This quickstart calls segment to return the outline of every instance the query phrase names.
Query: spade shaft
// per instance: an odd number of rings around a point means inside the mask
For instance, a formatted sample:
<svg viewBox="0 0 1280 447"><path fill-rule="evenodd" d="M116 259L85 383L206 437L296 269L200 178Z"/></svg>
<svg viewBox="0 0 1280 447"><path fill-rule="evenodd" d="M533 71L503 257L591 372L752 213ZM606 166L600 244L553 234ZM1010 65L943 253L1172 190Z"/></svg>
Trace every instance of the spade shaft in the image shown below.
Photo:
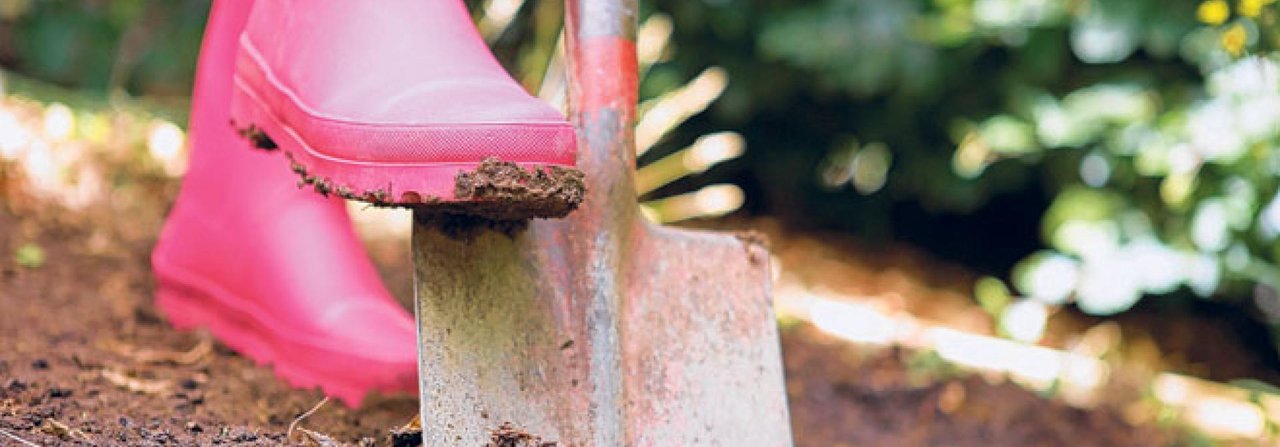
<svg viewBox="0 0 1280 447"><path fill-rule="evenodd" d="M535 221L512 235L490 230L465 238L451 236L425 216L415 216L412 241L415 266L415 303L418 322L421 407L425 445L484 445L502 423L562 446L791 446L778 336L770 301L768 255L763 247L732 235L672 229L652 225L639 217L633 177L635 168L633 133L636 99L635 0L568 0L566 25L571 113L579 138L578 166L587 176L587 195L580 209L564 219Z"/></svg>

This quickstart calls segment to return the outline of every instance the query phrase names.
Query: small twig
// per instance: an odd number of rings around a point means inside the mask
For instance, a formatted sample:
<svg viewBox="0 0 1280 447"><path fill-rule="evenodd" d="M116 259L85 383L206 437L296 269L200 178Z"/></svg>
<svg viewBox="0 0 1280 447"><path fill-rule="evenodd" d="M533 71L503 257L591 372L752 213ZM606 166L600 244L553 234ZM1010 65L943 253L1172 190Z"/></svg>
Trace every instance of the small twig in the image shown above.
<svg viewBox="0 0 1280 447"><path fill-rule="evenodd" d="M40 428L44 432L51 434L64 439L68 437L76 439L88 441L90 437L82 431L71 427L64 423L52 418L45 418Z"/></svg>
<svg viewBox="0 0 1280 447"><path fill-rule="evenodd" d="M205 335L192 349L184 352L166 352L162 351L158 352L144 349L137 353L137 357L142 361L148 363L155 363L170 362L182 365L188 365L195 364L209 355L213 350L213 346L212 339Z"/></svg>
<svg viewBox="0 0 1280 447"><path fill-rule="evenodd" d="M327 403L331 398L326 397L310 409L297 417L290 423L286 435L286 439L293 439L292 435L296 427L302 420L307 418L316 412Z"/></svg>
<svg viewBox="0 0 1280 447"><path fill-rule="evenodd" d="M420 415L416 414L413 418L401 427L401 430L415 430L420 431L422 430L421 419Z"/></svg>
<svg viewBox="0 0 1280 447"><path fill-rule="evenodd" d="M162 393L171 387L170 382L162 380L145 380L133 378L115 370L105 369L99 373L103 378L114 385L134 392L153 395Z"/></svg>
<svg viewBox="0 0 1280 447"><path fill-rule="evenodd" d="M187 351L182 352L164 351L136 347L121 343L117 343L116 352L131 358L140 363L150 364L167 363L182 365L189 365L197 363L206 358L213 350L212 338L203 335L197 344Z"/></svg>
<svg viewBox="0 0 1280 447"><path fill-rule="evenodd" d="M340 443L329 436L323 433L303 428L299 428L298 431L302 433L305 437L304 441L309 441L308 445L319 447L341 447L347 445L347 444Z"/></svg>
<svg viewBox="0 0 1280 447"><path fill-rule="evenodd" d="M0 429L0 434L6 437L22 444L29 447L40 447L39 445L27 440L17 436L17 435L3 429Z"/></svg>

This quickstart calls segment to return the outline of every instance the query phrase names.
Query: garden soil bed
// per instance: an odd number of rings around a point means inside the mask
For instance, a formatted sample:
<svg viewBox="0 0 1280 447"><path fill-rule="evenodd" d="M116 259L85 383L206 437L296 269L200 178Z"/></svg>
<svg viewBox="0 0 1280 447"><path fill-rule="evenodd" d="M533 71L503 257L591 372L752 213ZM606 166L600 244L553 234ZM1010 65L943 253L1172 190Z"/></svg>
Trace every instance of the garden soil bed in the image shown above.
<svg viewBox="0 0 1280 447"><path fill-rule="evenodd" d="M152 305L148 256L172 185L156 185L155 203L115 203L112 209L71 213L8 196L0 213L0 361L0 446L23 445L12 436L40 445L278 445L299 443L301 437L286 438L289 423L324 399L316 390L292 390L265 368L239 356L201 334L173 331ZM794 433L800 446L907 445L988 446L1057 445L1162 446L1177 442L1176 433L1168 429L1130 426L1118 414L1106 409L1080 411L1001 381L993 382L916 365L912 354L893 350L870 351L833 340L803 324L782 331ZM359 411L329 402L298 425L347 444L391 445L389 432L414 418L417 404L412 396L372 396ZM404 246L372 245L371 250L394 293L407 298L410 270ZM34 267L20 266L14 253L30 243L41 248L45 258Z"/></svg>

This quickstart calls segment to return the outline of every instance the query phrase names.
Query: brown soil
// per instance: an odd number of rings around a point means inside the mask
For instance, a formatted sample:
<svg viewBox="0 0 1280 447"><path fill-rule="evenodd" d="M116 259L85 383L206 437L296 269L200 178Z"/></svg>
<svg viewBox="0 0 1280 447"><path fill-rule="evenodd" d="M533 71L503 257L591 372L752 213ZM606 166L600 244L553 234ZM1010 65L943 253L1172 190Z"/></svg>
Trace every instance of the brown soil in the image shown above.
<svg viewBox="0 0 1280 447"><path fill-rule="evenodd" d="M747 222L722 223L717 227L735 230L749 228L762 232L770 241L771 252L782 265L786 281L864 302L890 313L901 312L934 324L974 333L995 335L995 320L975 303L972 294L978 275L960 266L939 261L913 248L900 245L886 247L868 244L847 235L832 233L795 234L770 219L757 219ZM1106 318L1086 316L1071 305L1056 309L1049 319L1042 345L1066 349L1076 343L1084 332L1101 324L1114 323L1121 335L1114 360L1156 371L1172 371L1221 382L1243 379L1251 379L1280 384L1280 362L1270 341L1270 333L1246 316L1219 311L1209 312L1161 308L1163 297L1148 297L1130 311ZM1203 301L1196 306L1209 307L1215 303Z"/></svg>
<svg viewBox="0 0 1280 447"><path fill-rule="evenodd" d="M368 445L393 445L389 432L414 416L417 402L410 396L373 396L362 409L352 410L332 402L301 421L291 441L285 437L290 422L323 399L317 391L289 389L270 372L197 334L172 331L151 305L151 281L147 259L157 219L144 213L139 219L145 228L131 236L118 233L134 226L126 222L53 222L34 214L0 213L0 253L12 253L22 244L33 243L43 248L47 259L36 268L20 267L10 255L0 259L0 309L0 385L0 430L42 445L278 445L325 439ZM1166 445L1173 435L1160 429L1131 427L1110 410L1081 411L1040 397L1010 384L989 384L975 377L917 377L900 351L872 354L835 342L810 329L786 330L783 337L795 435L800 446L874 445ZM510 428L495 432L495 445L537 445L539 441ZM407 283L411 269L405 264L381 266L392 284ZM397 249L377 246L374 259L389 259L377 254Z"/></svg>
<svg viewBox="0 0 1280 447"><path fill-rule="evenodd" d="M584 174L579 170L552 166L529 171L513 163L500 161L492 157L483 161L475 170L459 172L455 179L455 197L460 200L470 201L456 204L442 203L441 211L457 214L468 214L501 221L524 219L530 217L562 217L577 208L584 198L585 191ZM453 209L454 206L464 206L460 209Z"/></svg>
<svg viewBox="0 0 1280 447"><path fill-rule="evenodd" d="M353 188L342 185L338 185L328 178L322 178L311 174L306 166L296 160L291 153L286 152L285 156L289 158L291 170L299 176L298 187L303 188L310 184L316 193L324 196L335 195L344 199L361 201L381 206L392 206L388 191L382 189L363 191L357 191ZM416 197L417 193L407 193Z"/></svg>
<svg viewBox="0 0 1280 447"><path fill-rule="evenodd" d="M24 191L22 174L14 164L0 164L0 445L21 445L19 438L41 445L268 445L344 443L370 445L404 445L414 437L401 429L393 440L391 432L413 418L418 407L414 396L371 396L358 411L330 402L300 421L289 438L289 425L324 399L317 390L292 390L266 369L232 352L201 334L174 332L152 306L152 282L148 256L178 185L128 151L102 151L103 171L118 173L102 199L76 212ZM1173 436L1159 429L1129 427L1111 410L1078 411L1008 384L942 374L919 374L909 355L895 352L875 353L843 345L805 328L782 333L794 432L800 446L879 445L1107 445L1159 445ZM371 253L393 293L404 301L413 293L407 241L371 243ZM851 277L873 287L894 287L915 282L910 269L889 276L871 269ZM811 250L808 264L813 272L850 277L849 272L827 267L821 251ZM793 240L771 233L775 248L786 259ZM929 294L928 288L896 288L904 294ZM517 431L498 433L499 437L521 439ZM1130 436L1130 432L1149 435L1145 440Z"/></svg>
<svg viewBox="0 0 1280 447"><path fill-rule="evenodd" d="M7 254L0 265L0 353L0 429L42 445L283 445L286 427L296 417L322 400L320 392L293 390L264 368L217 345L209 345L200 334L172 331L150 304L151 278L147 259L149 244L126 246L119 252L93 253L94 233L90 228L38 226L30 237L23 237L24 222L7 212L0 212L0 253L12 254L18 245L33 242L44 249L46 261L37 268L18 267ZM389 429L403 424L417 411L415 398L373 396L362 410L355 411L331 402L300 425L348 442L368 438L386 440ZM2 439L0 445L15 445Z"/></svg>
<svg viewBox="0 0 1280 447"><path fill-rule="evenodd" d="M483 161L475 170L459 172L455 179L455 197L460 201L450 202L423 199L414 194L411 199L402 200L402 204L413 209L415 218L419 224L436 228L454 239L471 239L482 231L493 230L511 236L525 228L530 218L561 218L576 209L583 200L585 192L584 175L579 170L556 167L541 168L530 171L510 162L503 162L491 157Z"/></svg>
<svg viewBox="0 0 1280 447"><path fill-rule="evenodd" d="M557 442L543 442L541 437L526 432L520 429L516 428L510 423L505 423L492 432L490 443L485 447L557 447Z"/></svg>
<svg viewBox="0 0 1280 447"><path fill-rule="evenodd" d="M829 337L806 325L785 330L782 338L792 421L798 446L982 446L1158 446L1181 445L1183 441L1175 430L1151 426L1131 427L1117 411L1103 407L1086 411L1041 397L1007 381L989 382L977 376L966 376L930 360L927 354L912 354L898 349L872 350L860 349Z"/></svg>

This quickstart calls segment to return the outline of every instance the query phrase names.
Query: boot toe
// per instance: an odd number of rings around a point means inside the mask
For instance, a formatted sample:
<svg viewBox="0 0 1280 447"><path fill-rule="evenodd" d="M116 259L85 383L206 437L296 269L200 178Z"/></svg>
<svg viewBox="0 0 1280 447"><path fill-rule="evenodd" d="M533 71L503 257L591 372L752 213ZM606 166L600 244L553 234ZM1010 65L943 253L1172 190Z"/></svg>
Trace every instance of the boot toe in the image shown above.
<svg viewBox="0 0 1280 447"><path fill-rule="evenodd" d="M529 94L499 64L475 30L465 4L456 0L431 1L397 0L376 3L328 1L302 3L284 0L256 4L252 19L238 42L231 111L234 124L260 148L286 152L299 176L319 192L372 203L423 206L445 203L448 213L478 214L495 204L478 204L485 200L458 194L455 177L494 159L526 169L573 168L577 162L575 130L560 112ZM533 206L524 198L508 199L520 212L510 213L514 219L564 216L559 210L574 208L582 187L577 181L556 186L573 190L552 207Z"/></svg>

